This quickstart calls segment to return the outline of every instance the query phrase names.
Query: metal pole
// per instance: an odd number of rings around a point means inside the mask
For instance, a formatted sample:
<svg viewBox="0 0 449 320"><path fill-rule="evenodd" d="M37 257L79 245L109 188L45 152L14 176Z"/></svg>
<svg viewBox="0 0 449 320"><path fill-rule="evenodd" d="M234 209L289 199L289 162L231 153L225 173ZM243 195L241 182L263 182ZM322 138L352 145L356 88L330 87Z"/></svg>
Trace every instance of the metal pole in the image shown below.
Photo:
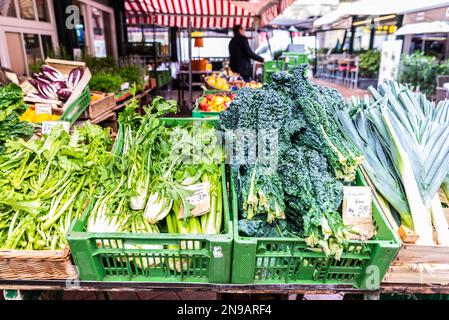
<svg viewBox="0 0 449 320"><path fill-rule="evenodd" d="M189 65L189 94L188 109L189 111L192 103L192 63L191 58L192 60L191 37L191 32L192 26L190 18L189 17L188 30L188 45Z"/></svg>

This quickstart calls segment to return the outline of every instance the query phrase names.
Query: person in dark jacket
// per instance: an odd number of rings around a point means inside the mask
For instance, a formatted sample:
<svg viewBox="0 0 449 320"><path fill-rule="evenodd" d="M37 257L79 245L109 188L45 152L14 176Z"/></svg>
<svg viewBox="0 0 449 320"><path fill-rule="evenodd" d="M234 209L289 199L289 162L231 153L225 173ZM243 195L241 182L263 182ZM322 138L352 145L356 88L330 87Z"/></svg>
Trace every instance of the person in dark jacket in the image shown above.
<svg viewBox="0 0 449 320"><path fill-rule="evenodd" d="M229 44L230 62L230 67L233 72L239 73L246 82L250 81L252 73L251 60L252 59L260 62L264 62L264 59L253 52L250 47L248 40L245 35L245 29L240 25L236 25L233 29L234 36L231 40Z"/></svg>

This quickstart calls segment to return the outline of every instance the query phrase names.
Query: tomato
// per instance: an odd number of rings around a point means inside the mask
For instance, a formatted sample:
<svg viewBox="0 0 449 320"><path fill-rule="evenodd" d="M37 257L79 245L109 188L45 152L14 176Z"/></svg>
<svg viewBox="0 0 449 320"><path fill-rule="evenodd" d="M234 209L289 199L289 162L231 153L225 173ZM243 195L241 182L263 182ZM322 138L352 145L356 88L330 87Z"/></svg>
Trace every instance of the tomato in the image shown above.
<svg viewBox="0 0 449 320"><path fill-rule="evenodd" d="M200 101L199 105L200 109L204 111L205 110L207 110L208 106L207 100L206 102L204 99Z"/></svg>
<svg viewBox="0 0 449 320"><path fill-rule="evenodd" d="M212 100L214 97L214 95L212 94L208 94L206 97L207 100Z"/></svg>

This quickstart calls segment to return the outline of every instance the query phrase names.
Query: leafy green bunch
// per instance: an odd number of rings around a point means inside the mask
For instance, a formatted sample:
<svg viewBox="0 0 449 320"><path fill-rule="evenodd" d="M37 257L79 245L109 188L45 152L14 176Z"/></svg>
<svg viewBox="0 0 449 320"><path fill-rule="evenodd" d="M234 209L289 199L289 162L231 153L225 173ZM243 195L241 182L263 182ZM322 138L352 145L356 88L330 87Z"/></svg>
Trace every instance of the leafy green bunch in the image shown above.
<svg viewBox="0 0 449 320"><path fill-rule="evenodd" d="M21 138L29 138L33 133L33 126L27 122L20 122L19 117L26 109L26 105L24 104L23 95L21 88L14 84L10 84L3 87L0 86L0 155L5 149L4 145L6 141Z"/></svg>
<svg viewBox="0 0 449 320"><path fill-rule="evenodd" d="M111 154L109 150L111 143L108 131L87 122L82 128L77 128L71 136L60 126L53 128L51 134L40 139L31 139L25 142L23 139L11 140L6 143L6 151L0 158L0 187L2 191L0 197L0 247L4 249L23 249L32 250L49 249L53 250L65 248L66 241L64 236L73 218L81 216L87 203L93 196L96 189L109 173L103 169L107 163L111 163Z"/></svg>
<svg viewBox="0 0 449 320"><path fill-rule="evenodd" d="M334 115L336 110L344 107L344 101L337 91L311 84L306 77L304 65L289 72L279 72L272 75L272 82L261 89L242 89L226 111L220 115L219 128L226 132L227 144L233 147L230 160L239 196L240 211L239 232L251 236L283 236L290 235L304 237L311 248L324 251L328 255L339 257L343 251L349 237L350 230L343 223L339 212L342 202L343 183L350 184L354 181L356 171L363 158L357 149L343 137ZM232 134L243 130L253 133L248 137ZM256 155L256 160L251 162L249 154ZM260 137L268 138L269 143ZM264 157L267 152L270 156Z"/></svg>

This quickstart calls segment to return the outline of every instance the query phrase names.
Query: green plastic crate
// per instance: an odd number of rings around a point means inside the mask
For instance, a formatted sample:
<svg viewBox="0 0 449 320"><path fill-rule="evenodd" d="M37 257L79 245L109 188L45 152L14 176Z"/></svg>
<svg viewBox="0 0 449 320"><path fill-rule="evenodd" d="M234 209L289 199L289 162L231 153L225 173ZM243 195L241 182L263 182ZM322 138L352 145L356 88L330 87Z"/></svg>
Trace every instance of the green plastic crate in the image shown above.
<svg viewBox="0 0 449 320"><path fill-rule="evenodd" d="M204 283L229 283L231 264L233 230L230 215L225 172L225 165L222 163L223 213L222 235L192 235L163 233L159 234L131 233L90 233L85 231L89 208L83 218L75 221L70 228L67 238L74 261L78 269L81 280L110 281L127 281L166 282L177 283L181 282ZM213 121L206 119L178 118L161 118L169 127L193 121ZM156 245L163 246L162 250L158 248L129 249L124 246L125 242L136 245ZM148 266L144 268L137 268L132 259L139 259L141 265L146 262ZM179 260L180 270L172 270L169 266ZM163 261L158 265L149 266L151 261L159 261ZM175 244L179 249L169 248Z"/></svg>
<svg viewBox="0 0 449 320"><path fill-rule="evenodd" d="M156 76L154 76L154 71L149 74L153 77L156 77L157 85L159 88L164 86L168 84L170 82L171 78L171 74L170 70L159 70L161 71L156 71Z"/></svg>
<svg viewBox="0 0 449 320"><path fill-rule="evenodd" d="M196 101L194 110L192 110L192 117L195 118L212 118L216 121L221 113L222 112L213 112L201 111L199 107L199 103L204 95L210 94L214 94L226 92L230 92L229 91L209 90L204 90L203 96L200 96ZM215 92L210 92L213 91Z"/></svg>
<svg viewBox="0 0 449 320"><path fill-rule="evenodd" d="M263 74L262 82L265 83L270 83L271 81L271 76L273 73L281 71L285 69L285 62L282 60L271 60L273 61L268 61L264 63Z"/></svg>
<svg viewBox="0 0 449 320"><path fill-rule="evenodd" d="M201 111L198 107L194 107L196 108L192 111L192 117L195 118L209 118L218 119L221 112L211 112Z"/></svg>
<svg viewBox="0 0 449 320"><path fill-rule="evenodd" d="M87 109L89 105L91 100L91 96L89 87L87 85L86 87L82 93L63 113L61 117L61 121L68 121L72 124L78 119L83 112Z"/></svg>
<svg viewBox="0 0 449 320"><path fill-rule="evenodd" d="M264 63L264 72L275 72L280 71L285 69L285 62L282 60L271 60L273 61L268 61Z"/></svg>
<svg viewBox="0 0 449 320"><path fill-rule="evenodd" d="M282 58L289 57L289 66L292 65L297 66L301 64L307 64L308 62L308 54L304 53L286 52L284 52L281 57Z"/></svg>
<svg viewBox="0 0 449 320"><path fill-rule="evenodd" d="M326 257L324 253L314 252L308 249L304 239L296 238L260 238L240 236L238 232L238 202L234 182L231 177L231 200L234 228L233 260L231 282L237 284L279 284L283 283L302 284L347 284L364 289L377 289L387 270L400 248L400 241L382 214L373 198L373 217L375 229L377 233L374 239L366 241L361 252L357 253L353 249L362 245L361 241L350 241L348 250L342 254L340 260L330 257ZM367 185L359 172L357 179L357 185Z"/></svg>

